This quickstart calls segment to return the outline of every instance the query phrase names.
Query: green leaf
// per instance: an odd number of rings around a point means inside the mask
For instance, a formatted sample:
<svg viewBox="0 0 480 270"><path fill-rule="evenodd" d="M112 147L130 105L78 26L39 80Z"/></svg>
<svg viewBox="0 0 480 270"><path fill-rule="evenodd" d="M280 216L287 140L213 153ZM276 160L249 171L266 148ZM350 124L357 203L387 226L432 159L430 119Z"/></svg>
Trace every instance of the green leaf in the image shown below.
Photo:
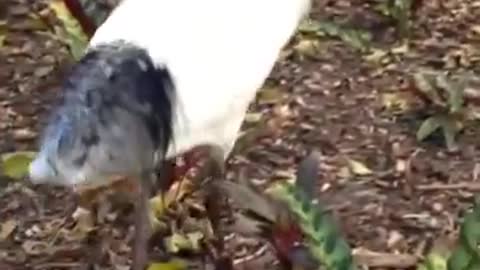
<svg viewBox="0 0 480 270"><path fill-rule="evenodd" d="M64 27L63 31L59 30L57 34L62 37L69 47L72 55L78 61L83 55L85 49L88 43L88 39L86 35L83 31L77 20L70 13L62 0L55 0L50 3L50 7L54 12L60 21L62 21Z"/></svg>
<svg viewBox="0 0 480 270"><path fill-rule="evenodd" d="M457 86L456 88L451 90L449 97L450 112L453 113L455 113L459 112L462 108L464 100L464 94L463 96L464 89Z"/></svg>
<svg viewBox="0 0 480 270"><path fill-rule="evenodd" d="M397 21L397 26L400 33L403 37L407 36L409 32L410 24L410 18L411 14L410 9L411 11L412 0L395 0L394 7L394 16Z"/></svg>
<svg viewBox="0 0 480 270"><path fill-rule="evenodd" d="M418 141L422 141L426 138L428 137L439 128L440 128L442 124L442 120L440 117L436 116L432 116L432 117L427 118L421 125L417 132L416 136Z"/></svg>
<svg viewBox="0 0 480 270"><path fill-rule="evenodd" d="M5 175L14 179L20 179L28 174L29 165L34 158L36 154L35 152L31 152L23 151L25 152L20 152L6 153L1 155L1 172Z"/></svg>
<svg viewBox="0 0 480 270"><path fill-rule="evenodd" d="M305 20L300 24L299 29L300 33L309 34L317 36L322 37L326 35L339 38L346 43L356 49L363 51L367 51L370 46L371 34L368 32L356 29L348 28L340 26L333 22L327 21L323 21Z"/></svg>
<svg viewBox="0 0 480 270"><path fill-rule="evenodd" d="M172 260L167 262L158 263L154 263L150 264L147 270L186 270L188 267L187 263L181 260L175 259Z"/></svg>
<svg viewBox="0 0 480 270"><path fill-rule="evenodd" d="M381 13L382 15L387 16L391 16L391 12L388 3L388 1L381 1L381 2L374 6L374 10L375 10Z"/></svg>
<svg viewBox="0 0 480 270"><path fill-rule="evenodd" d="M447 78L447 76L443 74L439 74L436 78L436 82L437 86L447 92L448 96L448 104L450 113L456 113L460 111L462 107L464 100L464 90L466 86L467 81L465 76L461 76L461 78L457 80Z"/></svg>
<svg viewBox="0 0 480 270"><path fill-rule="evenodd" d="M447 264L448 266L448 270L467 270L472 260L472 256L471 255L464 247L460 246L456 248L452 255L448 260Z"/></svg>
<svg viewBox="0 0 480 270"><path fill-rule="evenodd" d="M412 4L412 0L388 0L384 1L380 1L380 3L374 6L374 9L378 11L384 15L392 18L396 21L398 30L402 36L407 36L410 25L411 8Z"/></svg>
<svg viewBox="0 0 480 270"><path fill-rule="evenodd" d="M478 246L480 242L480 205L477 198L473 208L473 211L467 214L462 225L460 229L458 246L449 259L447 264L449 270L469 270L478 269L480 266L480 258L478 252Z"/></svg>
<svg viewBox="0 0 480 270"><path fill-rule="evenodd" d="M446 258L434 252L432 252L426 257L424 262L417 267L418 270L447 270L447 263Z"/></svg>
<svg viewBox="0 0 480 270"><path fill-rule="evenodd" d="M287 182L275 185L275 189L271 189L271 194L277 199L286 203L289 209L297 216L298 224L303 232L311 254L320 262L324 265L326 270L335 270L339 269L350 270L356 269L353 260L350 248L347 242L341 236L338 231L337 227L327 212L322 209L319 205L315 205L309 200L309 196L304 193L302 189ZM310 207L305 207L305 204L310 204Z"/></svg>
<svg viewBox="0 0 480 270"><path fill-rule="evenodd" d="M329 214L320 205L312 203L313 192L318 174L319 154L313 151L299 166L297 173L297 181L293 184L289 182L277 182L273 184L264 192L271 196L260 196L260 193L253 191L253 187L246 189L248 186L243 187L236 183L224 181L218 186L223 188L237 204L244 205L242 208L251 210L267 221L277 224L282 224L282 217L288 215L288 222L294 222L301 230L304 236L305 241L304 243L312 259L317 263L322 263L326 270L352 270L356 269L349 245L339 233L337 224L335 224ZM267 218L272 215L273 213L273 217Z"/></svg>
<svg viewBox="0 0 480 270"><path fill-rule="evenodd" d="M320 153L313 151L310 155L301 162L298 167L296 177L296 182L295 180L296 185L299 189L303 190L309 201L314 198L314 193L318 178L318 173L320 158ZM310 202L305 204L310 208Z"/></svg>
<svg viewBox="0 0 480 270"><path fill-rule="evenodd" d="M456 144L455 139L457 134L459 130L457 128L455 121L452 117L446 117L442 122L442 131L444 136L447 149L452 150L456 149Z"/></svg>
<svg viewBox="0 0 480 270"><path fill-rule="evenodd" d="M437 72L428 70L418 70L413 74L413 78L414 82L416 88L421 92L433 103L442 107L444 104L437 88L438 77L442 75Z"/></svg>

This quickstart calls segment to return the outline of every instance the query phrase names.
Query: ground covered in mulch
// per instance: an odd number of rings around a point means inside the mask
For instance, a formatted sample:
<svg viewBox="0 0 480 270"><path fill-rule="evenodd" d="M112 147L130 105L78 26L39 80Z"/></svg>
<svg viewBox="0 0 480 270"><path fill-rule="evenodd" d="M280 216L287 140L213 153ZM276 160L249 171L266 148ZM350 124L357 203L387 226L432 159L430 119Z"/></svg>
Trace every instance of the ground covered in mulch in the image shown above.
<svg viewBox="0 0 480 270"><path fill-rule="evenodd" d="M245 129L261 130L264 134L243 147L230 161L228 177L235 178L241 170L245 170L247 177L260 186L291 177L299 161L311 150L318 150L322 155L318 180L318 197L331 209L347 240L357 252L373 251L383 253L363 263L372 266L407 268L439 242L448 242L456 236L459 221L472 202L474 192L480 188L478 181L480 153L479 128L475 122L469 123L457 138L458 146L455 151L447 151L440 136L421 142L416 141L416 131L428 112L424 105L408 93L412 72L419 67L453 71L458 70L480 71L480 1L469 0L425 1L415 11L413 26L408 46L398 41L392 23L375 13L366 5L345 1L316 1L311 18L328 19L367 29L373 36L372 46L391 53L381 59L373 59L372 54L363 54L334 38L321 38L314 55L304 55L292 49L298 40L294 41L278 64L247 118ZM66 190L48 187L34 187L0 179L0 221L3 226L0 232L0 269L88 269L87 264L98 265L100 269L128 269L132 223L128 210L108 210L93 232L85 235L74 230L73 212L76 208L75 198ZM7 28L5 39L0 38L0 151L35 150L35 141L44 121L45 113L58 95L58 83L70 61L66 47L48 31L48 27L33 16L34 11L42 8L24 4L22 0L8 0L0 8L0 34ZM240 248L233 249L238 264L250 269L264 269L256 263L267 261L268 253L256 239L232 238ZM393 110L388 97L407 104L410 109ZM397 254L410 254L405 259Z"/></svg>

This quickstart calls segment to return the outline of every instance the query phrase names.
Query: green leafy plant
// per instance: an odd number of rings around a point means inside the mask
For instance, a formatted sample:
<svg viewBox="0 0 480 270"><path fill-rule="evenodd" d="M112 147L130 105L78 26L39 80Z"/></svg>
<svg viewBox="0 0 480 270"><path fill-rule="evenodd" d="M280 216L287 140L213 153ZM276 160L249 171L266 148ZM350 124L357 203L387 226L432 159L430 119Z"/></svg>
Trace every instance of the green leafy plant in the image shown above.
<svg viewBox="0 0 480 270"><path fill-rule="evenodd" d="M353 260L350 248L346 241L342 238L335 223L326 211L312 201L314 188L317 172L318 160L313 153L300 164L295 183L283 182L274 185L265 192L260 192L248 183L243 182L237 183L222 181L216 184L228 193L231 198L242 208L254 213L262 235L266 235L267 239L272 242L280 255L290 260L290 264L301 268L291 267L295 269L317 269L340 270L351 270L356 269ZM301 242L303 256L296 256L299 250L295 244L296 241ZM314 262L305 260L306 256ZM313 265L313 267L307 267L304 265Z"/></svg>
<svg viewBox="0 0 480 270"><path fill-rule="evenodd" d="M418 266L416 270L447 270L447 265L445 256L441 256L443 255L433 252L426 256L426 257L423 263Z"/></svg>
<svg viewBox="0 0 480 270"><path fill-rule="evenodd" d="M433 252L426 256L425 261L416 268L419 270L470 270L480 269L480 256L478 246L480 243L480 201L477 196L472 210L468 213L466 215L460 227L459 236L456 247L453 250L442 252L446 254L442 254L439 252Z"/></svg>
<svg viewBox="0 0 480 270"><path fill-rule="evenodd" d="M399 32L402 37L406 37L409 35L409 31L411 26L411 11L415 0L384 0L377 4L375 8L379 11L384 15L390 17L395 20L397 24L397 28Z"/></svg>
<svg viewBox="0 0 480 270"><path fill-rule="evenodd" d="M446 145L449 150L454 150L456 146L455 138L459 131L463 130L464 122L469 118L468 111L465 107L465 97L464 93L469 77L468 75L452 76L449 77L443 73L431 71L420 71L413 74L414 88L416 93L429 103L433 109L434 113L424 120L417 132L417 140L422 141L431 135L436 131L440 129L444 136Z"/></svg>
<svg viewBox="0 0 480 270"><path fill-rule="evenodd" d="M299 29L299 33L306 35L312 35L317 37L321 37L328 36L338 38L350 46L358 50L363 51L368 51L370 46L371 36L370 32L363 31L359 29L349 28L339 25L333 22L327 21L305 20L300 24Z"/></svg>
<svg viewBox="0 0 480 270"><path fill-rule="evenodd" d="M477 196L472 211L466 215L460 229L458 245L456 249L449 258L447 262L447 266L449 270L467 270L480 269L480 256L478 247L480 243L480 201Z"/></svg>
<svg viewBox="0 0 480 270"><path fill-rule="evenodd" d="M272 192L272 196L285 202L288 207L298 218L298 223L307 240L308 246L313 256L319 260L327 269L336 270L351 270L356 269L352 257L350 248L347 243L340 235L336 226L327 212L318 205L313 204L303 190L292 184L286 182L279 184Z"/></svg>

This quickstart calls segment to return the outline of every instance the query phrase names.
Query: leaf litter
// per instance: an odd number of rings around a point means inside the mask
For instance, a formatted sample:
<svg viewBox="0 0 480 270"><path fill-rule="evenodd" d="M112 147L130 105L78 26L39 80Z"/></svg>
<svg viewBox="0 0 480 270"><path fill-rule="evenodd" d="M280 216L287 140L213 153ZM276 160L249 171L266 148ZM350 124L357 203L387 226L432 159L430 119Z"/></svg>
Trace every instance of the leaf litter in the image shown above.
<svg viewBox="0 0 480 270"><path fill-rule="evenodd" d="M423 121L431 114L430 106L411 92L410 80L418 68L461 72L466 69L475 74L479 72L480 53L476 48L479 10L472 1L449 1L426 1L416 9L408 43L392 44L394 25L371 32L372 39L365 39L361 29L342 32L340 28L328 23L317 29L346 42L346 44L318 33L294 39L290 48L296 53L285 55L278 63L269 81L273 82L263 99L252 105L243 138L230 161L228 173L229 180L237 179L243 170L251 182L263 189L276 181L285 181L306 153L316 148L321 154L317 186L320 200L328 207L360 262L373 267L408 268L417 263L418 257L426 254L437 238L450 239L456 235L459 218L473 200L473 191L478 190L474 180L478 170L478 127L467 123L456 135L457 152L447 151L442 138L433 134L421 142L417 141L416 134ZM0 266L6 269L42 269L73 268L85 264L103 269L124 269L129 263L131 232L131 208L112 205L97 213L78 212L77 195L61 188L32 187L22 181L7 181L0 188ZM0 91L0 148L3 154L35 150L34 139L44 120L45 113L58 95L58 84L66 67L73 62L68 56L69 48L48 32L48 25L38 16L46 6L43 0L27 9L22 0L8 0L6 24L0 23L0 63L2 67ZM182 197L165 208L158 200L151 201L159 210L159 220L166 224L160 231L170 237L181 239L188 249L182 260L151 264L150 269L185 269L187 264L204 265L203 260L188 252L192 247L205 253L210 240L208 220L201 205L202 193ZM260 238L227 236L226 246L238 268L253 266L264 269L277 269L272 251ZM333 17L342 17L346 24L360 14L362 18L371 18L372 8L352 1L317 1L311 17L319 22L326 22ZM468 107L473 118L479 84L472 83L465 90ZM164 237L153 243L152 262L164 261ZM353 45L371 51L362 53L351 49ZM471 31L464 31L469 24Z"/></svg>

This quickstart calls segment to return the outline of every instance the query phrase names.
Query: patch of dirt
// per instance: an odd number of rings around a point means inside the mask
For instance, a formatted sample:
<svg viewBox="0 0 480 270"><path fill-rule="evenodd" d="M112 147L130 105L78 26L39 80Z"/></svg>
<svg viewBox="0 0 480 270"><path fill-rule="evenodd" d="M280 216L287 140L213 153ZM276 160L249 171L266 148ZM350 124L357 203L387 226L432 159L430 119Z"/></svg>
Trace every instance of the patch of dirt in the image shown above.
<svg viewBox="0 0 480 270"><path fill-rule="evenodd" d="M383 100L385 94L408 94L410 75L417 67L426 67L448 70L467 70L479 72L480 53L479 49L480 33L471 29L478 26L480 6L479 1L423 1L416 11L408 50L402 50L391 24L373 15L366 6L345 0L341 1L317 1L311 16L315 18L327 18L363 26L371 30L375 37L374 45L380 48L397 47L399 51L386 63L368 62L365 57L343 43L332 39L321 39L321 51L314 57L301 57L294 53L279 61L268 83L278 90L272 101L259 98L252 107L251 114L261 113L261 123L270 131L230 159L229 177L236 177L241 169L245 169L249 179L261 186L284 179L294 171L298 163L311 149L322 152L321 169L318 180L319 199L330 207L351 246L387 253L405 253L421 256L439 239L450 239L455 236L459 219L472 202L473 193L479 189L478 178L480 154L479 128L477 124L469 125L458 137L459 151L447 152L441 138L419 143L414 136L424 117L421 112L395 113L389 110ZM102 265L126 265L130 248L127 239L132 236L128 218L121 222L107 221L98 228L97 239L68 239L54 234L60 227L69 228L76 200L65 190L42 187L32 189L18 182L0 189L0 221L14 220L16 229L4 239L0 239L0 269L3 264L16 269L82 269L82 263L108 259ZM0 11L0 20L6 19L10 28L0 55L0 148L2 152L35 148L35 141L46 111L58 94L58 83L68 61L68 51L29 16L33 11L20 0L7 0L6 11ZM359 176L348 169L351 158L370 168L371 173ZM245 124L246 128L260 126L255 119ZM244 250L238 252L240 258L246 254ZM260 252L260 260L267 256Z"/></svg>

